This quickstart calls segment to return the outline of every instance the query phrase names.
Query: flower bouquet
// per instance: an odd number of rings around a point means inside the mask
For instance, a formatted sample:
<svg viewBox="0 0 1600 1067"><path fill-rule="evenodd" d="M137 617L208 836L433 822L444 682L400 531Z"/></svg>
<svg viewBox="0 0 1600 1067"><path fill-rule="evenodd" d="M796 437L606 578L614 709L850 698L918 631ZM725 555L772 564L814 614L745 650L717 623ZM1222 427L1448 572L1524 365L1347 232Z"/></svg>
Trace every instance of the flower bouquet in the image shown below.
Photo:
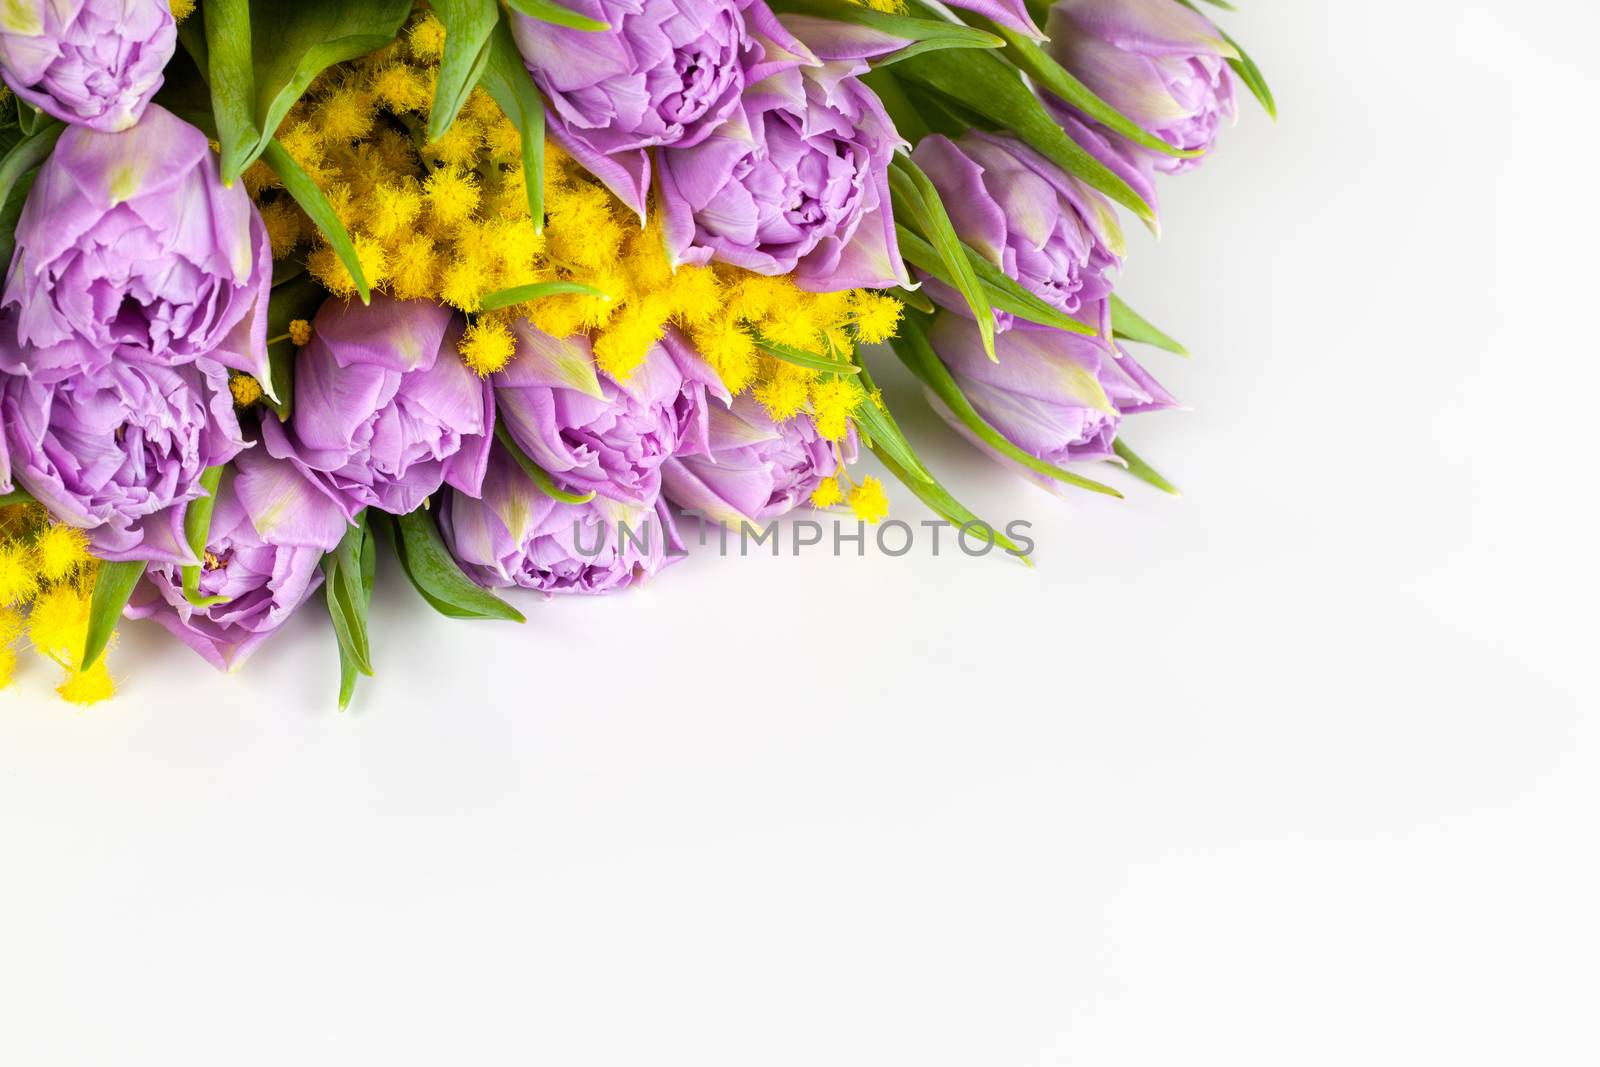
<svg viewBox="0 0 1600 1067"><path fill-rule="evenodd" d="M1117 492L1077 463L1110 463L1169 488L1121 439L1124 418L1175 403L1123 342L1182 350L1114 294L1125 217L1156 224L1156 178L1198 166L1244 88L1273 108L1259 70L1188 0L535 0L14 0L0 14L0 235L8 267L0 307L0 680L9 681L24 643L63 669L62 697L87 704L113 691L105 655L121 618L151 618L220 669L236 668L297 609L324 602L341 655L340 706L372 664L367 622L378 556L401 569L427 604L451 617L521 620L499 590L602 594L648 579L685 552L680 521L757 528L797 507L847 508L859 524L886 516L883 485L853 467L866 450L942 519L1025 559L1025 546L968 512L915 455L874 385L869 362L898 357L951 425L1001 462L1056 491Z"/></svg>

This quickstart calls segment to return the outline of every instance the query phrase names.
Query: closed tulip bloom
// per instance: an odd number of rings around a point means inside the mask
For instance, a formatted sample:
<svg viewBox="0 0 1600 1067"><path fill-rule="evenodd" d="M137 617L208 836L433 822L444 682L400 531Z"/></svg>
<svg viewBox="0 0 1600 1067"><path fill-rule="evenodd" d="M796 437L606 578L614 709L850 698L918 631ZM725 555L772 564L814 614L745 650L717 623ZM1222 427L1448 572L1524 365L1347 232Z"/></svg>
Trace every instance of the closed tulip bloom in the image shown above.
<svg viewBox="0 0 1600 1067"><path fill-rule="evenodd" d="M511 12L512 33L537 85L548 98L550 127L555 139L642 217L650 185L650 147L695 146L734 111L745 88L781 69L812 60L809 53L782 27L763 0L575 0L567 7L610 28L597 32L571 29Z"/></svg>
<svg viewBox="0 0 1600 1067"><path fill-rule="evenodd" d="M1055 329L1014 329L996 337L997 362L987 358L975 323L969 318L941 311L930 331L930 342L961 390L979 414L1005 438L1025 452L1051 464L1112 459L1114 441L1125 416L1177 406L1175 400L1124 351L1108 352L1098 340ZM954 427L970 436L966 428L936 398L934 404ZM1024 471L1053 490L1060 484Z"/></svg>
<svg viewBox="0 0 1600 1067"><path fill-rule="evenodd" d="M0 369L53 381L128 360L174 366L204 357L269 382L266 348L266 313L271 284L271 249L265 227L242 184L226 188L204 134L158 106L151 106L137 125L116 135L76 127L65 131L38 174L16 228L16 250L0 304L0 325L22 343L0 350Z"/></svg>
<svg viewBox="0 0 1600 1067"><path fill-rule="evenodd" d="M519 447L564 487L579 493L594 491L616 500L637 503L653 501L659 492L661 465L674 454L703 452L707 446L707 391L726 393L715 373L674 331L669 331L625 382L618 382L597 368L588 338L583 333L560 339L548 336L523 320L513 327L518 339L517 355L504 370L493 375L498 419Z"/></svg>
<svg viewBox="0 0 1600 1067"><path fill-rule="evenodd" d="M1044 36L1033 22L1024 0L949 0L950 6L972 11L1008 28L1037 40Z"/></svg>
<svg viewBox="0 0 1600 1067"><path fill-rule="evenodd" d="M110 133L124 131L139 121L151 99L163 83L163 70L176 49L176 26L167 0L12 0L0 6L0 75L21 100L64 122Z"/></svg>
<svg viewBox="0 0 1600 1067"><path fill-rule="evenodd" d="M446 493L440 509L440 527L446 542L466 574L482 585L501 588L522 587L550 595L567 594L590 595L615 591L650 578L684 554L684 547L667 506L659 499L630 504L599 495L584 505L558 502L538 488L505 450L497 448L490 459L480 498L457 492Z"/></svg>
<svg viewBox="0 0 1600 1067"><path fill-rule="evenodd" d="M854 463L858 446L853 426L843 442L830 442L819 435L812 420L802 416L776 423L752 396L743 393L730 403L713 399L709 411L709 450L704 454L672 457L663 468L663 495L680 509L698 512L714 522L757 525L784 515L806 501L823 480L835 476L842 463Z"/></svg>
<svg viewBox="0 0 1600 1067"><path fill-rule="evenodd" d="M0 424L4 429L12 477L60 521L87 530L95 556L108 560L150 559L192 563L193 558L182 534L186 504L205 493L199 479L207 468L227 462L244 446L224 368L204 360L174 367L129 361L53 381L0 374Z"/></svg>
<svg viewBox="0 0 1600 1067"><path fill-rule="evenodd" d="M321 558L337 545L347 525L340 509L288 462L271 458L258 447L242 452L219 486L198 582L200 597L219 602L196 607L184 594L181 568L170 563L151 565L127 605L130 618L152 618L220 670L238 669L258 646L279 629L322 583Z"/></svg>
<svg viewBox="0 0 1600 1067"><path fill-rule="evenodd" d="M935 185L959 237L1009 276L1059 310L1107 333L1109 329L1110 272L1118 266L1126 246L1112 203L1014 137L972 131L953 141L939 134L923 138L912 157ZM930 279L927 291L940 305L967 313L967 302L951 287ZM997 327L1009 330L1014 316L1004 311L996 313Z"/></svg>
<svg viewBox="0 0 1600 1067"><path fill-rule="evenodd" d="M1204 151L1212 149L1222 122L1235 117L1236 87L1228 62L1239 54L1206 17L1176 0L1058 0L1051 8L1047 26L1052 56L1094 92L1149 133L1178 149ZM1128 148L1158 171L1177 174L1198 165L1197 158L1175 158L1126 142Z"/></svg>
<svg viewBox="0 0 1600 1067"><path fill-rule="evenodd" d="M314 319L312 340L298 353L292 418L287 425L270 415L262 419L262 444L272 456L290 460L337 503L349 519L368 506L393 514L408 514L446 483L470 493L478 491L493 431L494 407L492 388L464 365L456 350L463 323L450 309L425 301L401 301L375 294L370 305L328 300Z"/></svg>

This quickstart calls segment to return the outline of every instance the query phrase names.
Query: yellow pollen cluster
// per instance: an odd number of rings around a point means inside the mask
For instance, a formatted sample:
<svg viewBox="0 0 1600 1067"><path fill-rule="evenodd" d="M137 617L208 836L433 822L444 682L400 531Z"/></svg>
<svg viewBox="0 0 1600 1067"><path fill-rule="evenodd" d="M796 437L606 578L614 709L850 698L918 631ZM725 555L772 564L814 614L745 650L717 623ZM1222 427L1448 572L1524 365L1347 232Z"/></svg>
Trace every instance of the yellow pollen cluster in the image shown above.
<svg viewBox="0 0 1600 1067"><path fill-rule="evenodd" d="M237 373L230 376L229 386L236 407L245 408L251 406L261 399L263 391L259 381L251 375L243 373Z"/></svg>
<svg viewBox="0 0 1600 1067"><path fill-rule="evenodd" d="M512 323L521 318L557 339L583 332L590 337L598 368L625 382L670 328L682 331L734 394L749 392L779 421L809 414L825 439L842 441L865 394L853 379L774 358L764 342L849 364L858 345L882 342L895 334L904 308L893 298L867 289L819 294L802 291L787 277L768 277L731 267L672 264L657 223L646 224L553 142L545 142L542 233L529 213L519 131L482 89L474 90L449 131L431 143L425 136L446 35L436 15L420 10L394 45L324 73L291 111L276 135L323 191L353 243L363 273L374 288L400 299L430 299L454 307L469 317L458 348L465 363L482 376L501 369L517 355ZM337 296L351 297L356 285L337 255L263 164L244 176L263 213L275 256L301 255L311 275ZM487 312L483 302L488 295L547 282L577 282L593 291L549 294Z"/></svg>
<svg viewBox="0 0 1600 1067"><path fill-rule="evenodd" d="M421 11L398 41L360 60L327 70L289 113L276 134L286 150L322 190L353 243L364 277L372 287L398 298L440 300L468 313L478 312L485 294L550 278L541 261L543 242L529 216L518 131L484 91L475 89L451 128L437 142L428 142L426 132L445 32L436 15ZM312 275L334 294L349 298L357 292L353 279L337 255L264 164L256 164L244 177L260 208L276 258L300 254Z"/></svg>
<svg viewBox="0 0 1600 1067"><path fill-rule="evenodd" d="M90 704L109 698L115 690L103 655L87 672L78 669L87 638L91 599L97 564L88 551L88 537L80 530L51 522L42 507L34 504L0 506L0 688L11 683L17 667L17 646L24 636L39 654L57 664L65 674L57 692L71 703Z"/></svg>

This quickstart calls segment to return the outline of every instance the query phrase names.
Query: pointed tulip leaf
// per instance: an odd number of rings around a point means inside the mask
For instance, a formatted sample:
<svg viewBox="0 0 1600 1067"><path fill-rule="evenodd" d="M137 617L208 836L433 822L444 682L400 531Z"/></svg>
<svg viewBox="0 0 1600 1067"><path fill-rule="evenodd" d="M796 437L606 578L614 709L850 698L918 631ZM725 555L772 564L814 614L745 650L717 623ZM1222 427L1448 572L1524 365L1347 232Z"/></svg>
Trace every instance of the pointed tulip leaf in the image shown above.
<svg viewBox="0 0 1600 1067"><path fill-rule="evenodd" d="M868 445L881 457L891 457L906 476L924 483L933 483L933 476L922 463L886 406L880 407L881 395L867 370L863 366L861 376L863 386L868 390L868 399L859 406L851 416L859 432L867 438Z"/></svg>
<svg viewBox="0 0 1600 1067"><path fill-rule="evenodd" d="M447 30L433 105L430 113L427 134L429 141L436 141L448 131L463 107L473 87L477 85L489 59L491 34L499 18L499 8L494 0L433 0L432 8Z"/></svg>
<svg viewBox="0 0 1600 1067"><path fill-rule="evenodd" d="M937 515L955 527L965 530L982 529L998 545L1030 567L1032 563L1027 552L1014 541L961 505L940 483L933 479L923 480L914 476L888 454L873 449L880 463Z"/></svg>
<svg viewBox="0 0 1600 1067"><path fill-rule="evenodd" d="M1102 99L1056 61L1036 42L1008 27L991 24L991 28L1005 39L1006 47L1003 57L1009 59L1038 84L1097 122L1127 139L1148 149L1178 158L1190 158L1204 155L1203 150L1185 150L1176 148L1146 131Z"/></svg>
<svg viewBox="0 0 1600 1067"><path fill-rule="evenodd" d="M992 33L943 18L928 18L878 10L849 0L778 0L772 6L777 13L854 24L882 34L886 38L897 38L907 43L895 50L873 58L871 62L876 67L882 67L927 52L953 48L1000 48L1006 42ZM806 36L802 29L794 27L800 37Z"/></svg>
<svg viewBox="0 0 1600 1067"><path fill-rule="evenodd" d="M263 158L280 179L284 187L317 226L349 273L364 304L370 304L371 290L362 270L353 242L323 192L277 141L268 142Z"/></svg>
<svg viewBox="0 0 1600 1067"><path fill-rule="evenodd" d="M483 311L494 311L531 301L557 295L572 294L611 299L610 294L592 286L580 282L564 280L554 280L521 286L492 293L483 297L481 303Z"/></svg>
<svg viewBox="0 0 1600 1067"><path fill-rule="evenodd" d="M1144 319L1116 294L1111 294L1111 305L1113 332L1118 338L1138 343L1147 344L1187 358L1190 354L1186 347Z"/></svg>
<svg viewBox="0 0 1600 1067"><path fill-rule="evenodd" d="M572 493L558 487L549 473L528 457L506 429L504 423L496 423L495 438L513 459L524 473L543 494L559 502L576 505L586 504L593 500L597 494L593 491L583 494Z"/></svg>
<svg viewBox="0 0 1600 1067"><path fill-rule="evenodd" d="M797 366L833 374L856 375L861 374L861 368L857 365L799 349L770 340L763 337L757 337L756 344L759 349L774 358Z"/></svg>
<svg viewBox="0 0 1600 1067"><path fill-rule="evenodd" d="M971 247L964 245L968 260L984 288L986 296L992 307L1028 321L1082 335L1093 336L1099 334L1095 328L1072 318L1024 288ZM952 284L942 260L930 244L904 226L897 226L898 245L906 262L945 283Z"/></svg>
<svg viewBox="0 0 1600 1067"><path fill-rule="evenodd" d="M908 217L918 232L934 249L948 276L971 310L986 354L991 361L997 361L994 345L995 324L993 311L984 288L931 180L909 157L899 156L894 159L889 172L890 186L897 217Z"/></svg>
<svg viewBox="0 0 1600 1067"><path fill-rule="evenodd" d="M545 215L543 203L545 121L544 104L512 36L508 20L501 19L490 33L488 57L479 82L519 131L530 215L536 233L542 233Z"/></svg>
<svg viewBox="0 0 1600 1067"><path fill-rule="evenodd" d="M403 569L427 602L442 614L454 618L495 619L519 622L526 622L522 613L467 577L451 555L429 510L422 508L394 519L398 532L398 553Z"/></svg>
<svg viewBox="0 0 1600 1067"><path fill-rule="evenodd" d="M186 507L184 523L186 543L197 558L204 559L208 546L212 516L225 465L206 468L198 481L206 494L190 502ZM204 608L227 602L228 598L223 596L201 597L199 590L199 582L202 572L202 564L186 565L181 568L182 590L189 604L197 608Z"/></svg>
<svg viewBox="0 0 1600 1067"><path fill-rule="evenodd" d="M1130 473L1158 489L1174 496L1182 496L1181 492L1168 480L1135 453L1122 439L1118 438L1114 443L1114 450L1118 456L1124 460Z"/></svg>
<svg viewBox="0 0 1600 1067"><path fill-rule="evenodd" d="M589 32L601 32L610 28L609 24L592 19L553 2L553 0L506 0L507 6L516 11L531 18L573 29Z"/></svg>
<svg viewBox="0 0 1600 1067"><path fill-rule="evenodd" d="M102 562L98 564L96 580L91 596L90 615L83 656L80 665L80 670L88 670L104 653L135 587L148 566L144 561Z"/></svg>

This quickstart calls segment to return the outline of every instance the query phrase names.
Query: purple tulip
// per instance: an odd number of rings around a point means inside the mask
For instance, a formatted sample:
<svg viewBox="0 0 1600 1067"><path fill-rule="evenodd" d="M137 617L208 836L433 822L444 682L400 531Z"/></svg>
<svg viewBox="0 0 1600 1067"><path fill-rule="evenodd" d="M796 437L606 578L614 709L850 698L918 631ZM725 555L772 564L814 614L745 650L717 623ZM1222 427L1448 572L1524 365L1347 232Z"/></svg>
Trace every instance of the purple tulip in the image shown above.
<svg viewBox="0 0 1600 1067"><path fill-rule="evenodd" d="M163 81L163 69L174 54L177 37L175 23L167 0L21 0L0 6L0 75L21 100L62 121L108 133L120 132L136 124Z"/></svg>
<svg viewBox="0 0 1600 1067"><path fill-rule="evenodd" d="M714 371L671 329L624 384L597 370L589 340L583 333L559 340L520 320L514 328L518 338L518 354L504 370L493 375L498 418L523 452L565 487L580 493L594 491L616 500L635 503L653 501L660 491L660 467L671 455L704 452L707 446L707 390L727 395Z"/></svg>
<svg viewBox="0 0 1600 1067"><path fill-rule="evenodd" d="M151 106L136 126L116 135L76 127L67 130L40 171L15 230L17 248L0 305L4 332L14 333L22 344L0 351L0 370L54 381L130 360L173 366L203 357L254 375L269 389L265 320L271 284L271 250L265 227L242 184L226 189L204 134L158 106Z"/></svg>
<svg viewBox="0 0 1600 1067"><path fill-rule="evenodd" d="M445 483L474 494L481 482L493 431L494 403L492 388L465 366L456 350L463 326L449 308L424 301L401 301L375 294L370 306L329 299L313 321L313 337L297 356L292 417L287 425L270 416L262 419L262 443L272 456L291 460L337 503L349 519L368 506L397 515L413 511Z"/></svg>
<svg viewBox="0 0 1600 1067"><path fill-rule="evenodd" d="M1122 231L1111 203L1104 196L1070 176L1021 141L1009 136L971 131L955 143L940 134L923 138L912 158L932 180L961 239L1026 288L1057 309L1109 335L1109 295L1113 286L1106 274L1118 266L1125 249ZM967 314L967 302L951 287L929 279L926 291L942 306ZM998 329L1010 329L1014 316L1002 311L995 316Z"/></svg>
<svg viewBox="0 0 1600 1067"><path fill-rule="evenodd" d="M906 281L895 235L886 171L900 140L876 95L853 75L867 68L857 60L835 60L813 67L784 70L750 88L728 121L698 146L661 151L658 161L666 246L674 261L702 264L714 259L766 275L791 274L800 287L815 291L894 286Z"/></svg>
<svg viewBox="0 0 1600 1067"><path fill-rule="evenodd" d="M649 147L697 145L734 110L744 89L782 69L814 59L777 20L764 0L576 0L566 6L585 16L610 25L604 32L573 30L512 12L512 31L532 75L550 103L548 114L552 136L576 158L643 218L650 185Z"/></svg>
<svg viewBox="0 0 1600 1067"><path fill-rule="evenodd" d="M457 491L445 494L440 510L440 526L447 544L468 575L487 587L521 587L551 594L599 594L621 589L650 577L685 553L669 510L658 498L644 503L627 503L599 496L584 505L558 502L539 489L504 449L493 450L479 499Z"/></svg>
<svg viewBox="0 0 1600 1067"><path fill-rule="evenodd" d="M1175 407L1177 402L1126 353L1119 349L1113 356L1097 340L1055 329L1014 329L996 337L997 363L987 358L975 323L970 318L941 311L930 331L930 341L968 401L991 426L1018 448L1051 464L1114 458L1114 440L1125 415ZM958 430L971 437L967 430L936 397L933 404ZM1025 472L1054 490L1059 483Z"/></svg>
<svg viewBox="0 0 1600 1067"><path fill-rule="evenodd" d="M705 455L673 457L663 467L663 495L678 508L699 511L711 521L737 527L746 522L755 526L783 515L806 501L822 481L838 473L841 458L848 464L856 460L857 442L854 431L839 445L820 437L810 419L803 416L776 423L752 397L744 393L731 402L713 402L709 412L709 452Z"/></svg>
<svg viewBox="0 0 1600 1067"><path fill-rule="evenodd" d="M224 598L218 603L196 608L184 595L181 568L171 563L151 565L130 600L126 614L132 618L152 618L220 670L235 670L322 584L321 557L337 545L347 526L342 511L289 463L271 458L259 447L241 453L219 487L199 580L199 594L207 598Z"/></svg>
<svg viewBox="0 0 1600 1067"><path fill-rule="evenodd" d="M120 363L54 381L0 374L0 417L15 480L45 506L56 519L88 531L94 555L107 560L153 559L177 563L194 562L182 531L186 502L205 494L199 480L206 468L227 462L244 446L224 368L206 359L175 367L135 362Z"/></svg>
<svg viewBox="0 0 1600 1067"><path fill-rule="evenodd" d="M1149 133L1178 149L1204 151L1213 148L1221 122L1235 115L1235 83L1227 61L1238 58L1238 52L1206 17L1176 0L1056 0L1047 25L1053 57L1104 100ZM1158 171L1177 174L1198 165L1198 158L1175 158L1126 142L1128 149Z"/></svg>
<svg viewBox="0 0 1600 1067"><path fill-rule="evenodd" d="M1035 40L1043 39L1044 35L1032 20L1024 0L947 0L950 6L972 11Z"/></svg>

